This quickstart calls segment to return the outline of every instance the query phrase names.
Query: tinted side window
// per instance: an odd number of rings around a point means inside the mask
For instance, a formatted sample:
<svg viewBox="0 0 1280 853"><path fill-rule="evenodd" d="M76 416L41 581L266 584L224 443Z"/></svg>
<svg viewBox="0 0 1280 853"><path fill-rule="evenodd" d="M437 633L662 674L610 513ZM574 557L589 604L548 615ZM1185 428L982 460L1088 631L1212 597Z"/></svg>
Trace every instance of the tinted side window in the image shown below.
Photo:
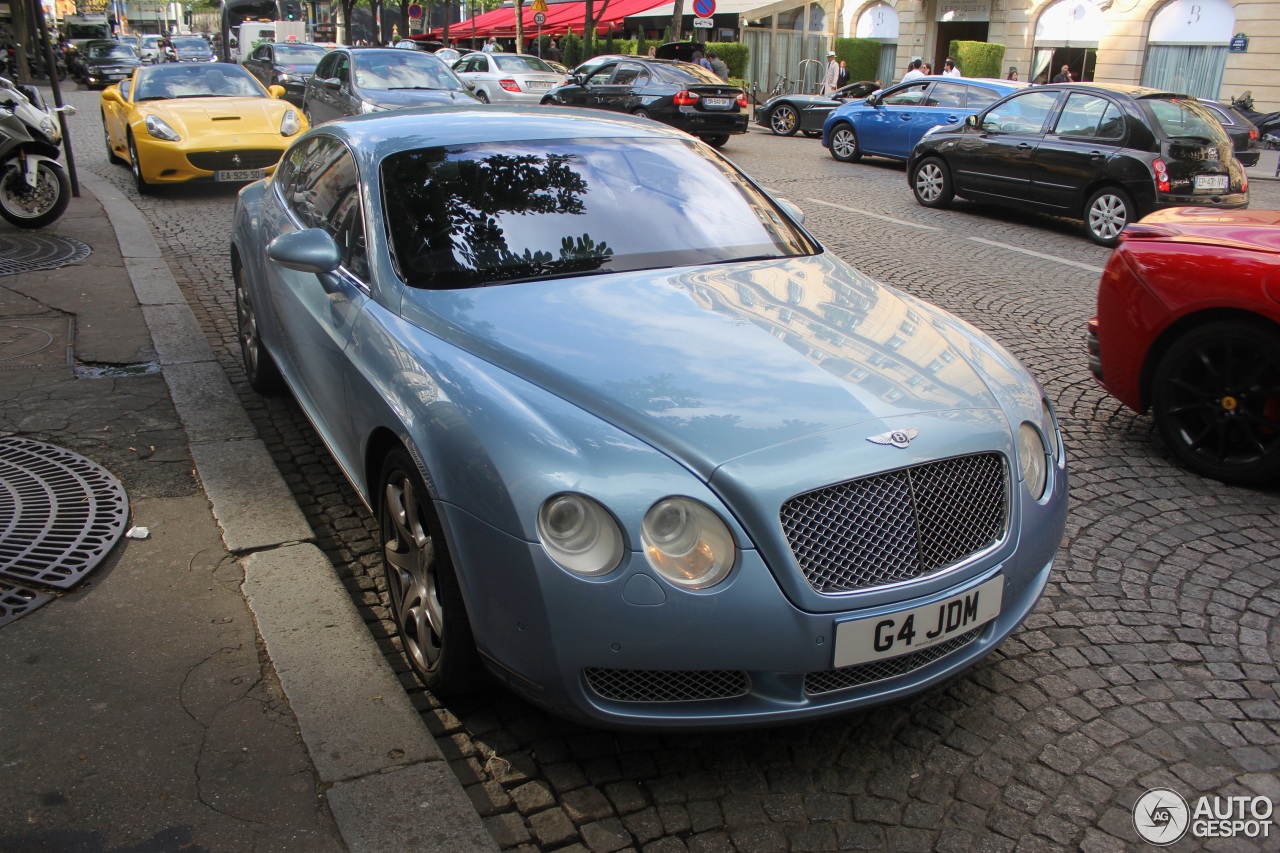
<svg viewBox="0 0 1280 853"><path fill-rule="evenodd" d="M585 85L590 88L608 85L617 64L609 64L599 68L586 80Z"/></svg>
<svg viewBox="0 0 1280 853"><path fill-rule="evenodd" d="M920 105L924 98L925 91L931 83L914 84L896 89L884 97L882 104L887 105Z"/></svg>
<svg viewBox="0 0 1280 853"><path fill-rule="evenodd" d="M637 64L631 63L620 63L617 67L612 79L612 85L631 85L637 81L643 74L643 68Z"/></svg>
<svg viewBox="0 0 1280 853"><path fill-rule="evenodd" d="M332 54L324 57L317 66L315 73L315 77L319 79L325 79L332 76L332 70L336 62L337 56Z"/></svg>
<svg viewBox="0 0 1280 853"><path fill-rule="evenodd" d="M967 108L972 109L983 109L992 104L1000 98L1000 94L994 90L983 87L975 86L967 86Z"/></svg>
<svg viewBox="0 0 1280 853"><path fill-rule="evenodd" d="M982 123L982 130L989 132L1037 133L1041 131L1058 98L1059 92L1032 91L1017 95L990 110L984 117Z"/></svg>
<svg viewBox="0 0 1280 853"><path fill-rule="evenodd" d="M1080 93L1071 93L1052 131L1057 135L1075 137L1091 137L1096 135L1104 114L1110 103L1105 99L1096 96Z"/></svg>
<svg viewBox="0 0 1280 853"><path fill-rule="evenodd" d="M1097 136L1102 139L1115 140L1121 139L1125 133L1125 120L1123 111L1114 103L1110 103L1099 124Z"/></svg>
<svg viewBox="0 0 1280 853"><path fill-rule="evenodd" d="M965 106L966 98L965 87L959 84L949 83L936 83L929 95L926 106L949 107L956 107L961 108Z"/></svg>
<svg viewBox="0 0 1280 853"><path fill-rule="evenodd" d="M358 174L354 159L344 145L332 137L318 136L308 142L289 150L288 163L282 163L281 170L287 170L281 188L286 203L297 217L303 228L321 228L331 235L342 249L342 265L357 277L368 280L368 266L363 218L360 202Z"/></svg>

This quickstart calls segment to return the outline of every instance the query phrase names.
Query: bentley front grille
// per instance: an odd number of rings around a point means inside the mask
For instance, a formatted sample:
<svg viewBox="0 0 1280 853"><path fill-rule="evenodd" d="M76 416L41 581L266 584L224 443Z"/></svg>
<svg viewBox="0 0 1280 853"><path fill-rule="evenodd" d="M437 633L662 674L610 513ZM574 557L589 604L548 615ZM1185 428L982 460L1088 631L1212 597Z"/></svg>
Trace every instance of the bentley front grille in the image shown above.
<svg viewBox="0 0 1280 853"><path fill-rule="evenodd" d="M791 498L782 506L781 521L791 549L807 581L820 594L835 594L922 577L955 564L1000 542L1008 525L1008 476L1003 454L983 453L933 462L841 483Z"/></svg>
<svg viewBox="0 0 1280 853"><path fill-rule="evenodd" d="M588 685L598 695L605 699L624 702L685 702L732 698L746 695L751 687L745 671L658 671L586 668L583 673Z"/></svg>

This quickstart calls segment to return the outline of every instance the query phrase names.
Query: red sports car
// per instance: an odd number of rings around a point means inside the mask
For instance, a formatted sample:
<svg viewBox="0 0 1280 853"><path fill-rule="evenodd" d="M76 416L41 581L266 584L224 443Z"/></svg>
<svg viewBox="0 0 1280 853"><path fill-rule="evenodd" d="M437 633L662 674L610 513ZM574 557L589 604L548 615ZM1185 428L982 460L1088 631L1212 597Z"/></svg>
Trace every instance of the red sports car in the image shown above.
<svg viewBox="0 0 1280 853"><path fill-rule="evenodd" d="M1176 208L1154 213L1124 231L1100 282L1096 316L1088 322L1087 343L1090 371L1106 390L1136 412L1152 411L1156 425L1172 452L1188 467L1204 475L1230 483L1249 485L1280 480L1280 211Z"/></svg>

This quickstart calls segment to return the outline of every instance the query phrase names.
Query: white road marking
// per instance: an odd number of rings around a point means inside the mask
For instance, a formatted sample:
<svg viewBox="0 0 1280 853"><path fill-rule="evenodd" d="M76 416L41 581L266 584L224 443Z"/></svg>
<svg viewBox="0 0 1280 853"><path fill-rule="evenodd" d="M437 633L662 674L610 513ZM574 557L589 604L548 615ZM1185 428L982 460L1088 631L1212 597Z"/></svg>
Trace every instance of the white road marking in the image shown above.
<svg viewBox="0 0 1280 853"><path fill-rule="evenodd" d="M930 231L942 230L939 228L899 219L885 215L832 203L813 198L805 198L806 203L818 204L861 215L886 221L900 225Z"/></svg>
<svg viewBox="0 0 1280 853"><path fill-rule="evenodd" d="M1083 269L1100 275L1104 272L1104 268L1043 253L999 242L976 237L967 237L972 241L991 246L1028 255L1041 259Z"/></svg>

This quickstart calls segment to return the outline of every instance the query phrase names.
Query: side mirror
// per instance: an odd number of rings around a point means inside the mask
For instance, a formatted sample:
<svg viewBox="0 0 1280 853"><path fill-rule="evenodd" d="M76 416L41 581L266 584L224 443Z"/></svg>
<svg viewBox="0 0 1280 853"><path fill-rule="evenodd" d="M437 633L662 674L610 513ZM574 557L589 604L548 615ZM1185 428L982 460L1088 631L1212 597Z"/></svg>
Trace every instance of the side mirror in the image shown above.
<svg viewBox="0 0 1280 853"><path fill-rule="evenodd" d="M332 272L338 268L341 262L341 252L336 242L328 232L320 229L307 229L278 236L268 244L266 252L271 261L288 269L306 273L323 274Z"/></svg>
<svg viewBox="0 0 1280 853"><path fill-rule="evenodd" d="M966 116L964 123L966 127L977 128L978 126L978 117L973 114Z"/></svg>
<svg viewBox="0 0 1280 853"><path fill-rule="evenodd" d="M570 77L570 81L575 85L581 86L585 85L585 76L580 74L572 74Z"/></svg>
<svg viewBox="0 0 1280 853"><path fill-rule="evenodd" d="M284 87L279 85L273 85L268 87L268 91L272 98L279 99L285 95L286 91Z"/></svg>
<svg viewBox="0 0 1280 853"><path fill-rule="evenodd" d="M338 90L341 86L341 81L337 78L326 78L319 81L324 88L331 90Z"/></svg>
<svg viewBox="0 0 1280 853"><path fill-rule="evenodd" d="M866 98L865 102L867 106L875 107L880 105L880 97L874 94L872 94Z"/></svg>
<svg viewBox="0 0 1280 853"><path fill-rule="evenodd" d="M101 97L103 101L115 103L123 103L124 99L118 84L110 86L103 90Z"/></svg>

